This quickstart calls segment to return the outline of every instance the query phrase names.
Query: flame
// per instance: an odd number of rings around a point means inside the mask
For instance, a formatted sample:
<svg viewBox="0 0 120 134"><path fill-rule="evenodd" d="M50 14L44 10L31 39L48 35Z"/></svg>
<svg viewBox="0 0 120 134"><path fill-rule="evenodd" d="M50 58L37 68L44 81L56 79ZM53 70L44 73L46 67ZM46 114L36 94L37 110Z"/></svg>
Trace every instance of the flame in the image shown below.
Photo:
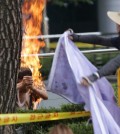
<svg viewBox="0 0 120 134"><path fill-rule="evenodd" d="M37 36L42 34L41 30L42 20L42 14L45 4L45 0L24 0L23 7L22 5L23 21L23 25L24 29L23 29L25 37L26 36ZM27 57L21 57L21 67L27 67L31 69L34 83L36 86L42 84L43 84L42 79L42 77L39 71L39 70L42 66L40 65L40 61L38 56L33 56L35 57L29 56L30 57L26 56ZM31 39L27 40L23 40L22 49L21 55L22 54L26 54L26 55L39 53L41 48L45 46L45 43L42 41L37 40L39 39Z"/></svg>

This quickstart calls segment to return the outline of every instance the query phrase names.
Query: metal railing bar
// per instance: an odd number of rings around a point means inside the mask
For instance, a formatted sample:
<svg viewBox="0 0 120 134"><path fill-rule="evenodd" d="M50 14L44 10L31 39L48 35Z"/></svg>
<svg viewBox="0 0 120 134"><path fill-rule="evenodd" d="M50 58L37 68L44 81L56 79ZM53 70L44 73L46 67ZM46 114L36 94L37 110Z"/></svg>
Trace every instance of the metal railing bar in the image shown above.
<svg viewBox="0 0 120 134"><path fill-rule="evenodd" d="M56 34L54 35L45 35L31 36L23 36L23 39L45 39L50 38L48 39L53 38L60 38L62 34ZM78 35L101 35L101 32L88 32L86 33L75 33Z"/></svg>
<svg viewBox="0 0 120 134"><path fill-rule="evenodd" d="M114 48L109 48L111 49L104 49L90 50L86 50L80 51L85 54L94 53L100 53L109 52L113 52L118 51L118 50ZM55 53L42 53L40 54L25 54L21 55L22 57L33 56L45 57L48 56L54 56Z"/></svg>

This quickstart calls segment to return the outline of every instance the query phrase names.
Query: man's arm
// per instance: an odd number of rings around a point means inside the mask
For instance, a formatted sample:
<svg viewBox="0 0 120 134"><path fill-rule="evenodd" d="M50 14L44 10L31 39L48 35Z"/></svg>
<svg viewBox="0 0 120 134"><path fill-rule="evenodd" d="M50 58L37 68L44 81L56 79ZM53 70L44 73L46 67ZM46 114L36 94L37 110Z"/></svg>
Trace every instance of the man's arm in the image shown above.
<svg viewBox="0 0 120 134"><path fill-rule="evenodd" d="M30 88L32 92L37 98L41 98L45 100L49 99L48 98L48 97L47 93L45 89L40 89L40 87L35 86L31 86Z"/></svg>
<svg viewBox="0 0 120 134"><path fill-rule="evenodd" d="M120 66L120 55L118 55L118 56L114 58L111 60L100 69L96 72L92 74L89 76L83 78L81 84L86 86L90 85L98 79L104 76L110 75L117 71L117 70Z"/></svg>
<svg viewBox="0 0 120 134"><path fill-rule="evenodd" d="M110 75L117 71L117 70L120 66L120 55L118 55L118 56L114 58L111 60L106 64L99 70L98 71L99 76L101 77L105 76Z"/></svg>
<svg viewBox="0 0 120 134"><path fill-rule="evenodd" d="M73 32L70 36L69 34L69 39L73 40L74 41L85 43L95 44L109 47L117 47L115 48L120 49L120 36L114 37L110 38L112 37L106 37L95 35L78 35L74 33Z"/></svg>

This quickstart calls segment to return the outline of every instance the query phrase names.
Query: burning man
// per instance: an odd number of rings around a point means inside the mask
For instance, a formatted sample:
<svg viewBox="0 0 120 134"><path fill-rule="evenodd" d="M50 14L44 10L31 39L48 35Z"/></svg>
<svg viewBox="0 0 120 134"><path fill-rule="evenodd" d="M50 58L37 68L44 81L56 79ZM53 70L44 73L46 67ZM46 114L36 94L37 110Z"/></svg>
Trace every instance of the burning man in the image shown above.
<svg viewBox="0 0 120 134"><path fill-rule="evenodd" d="M41 87L37 86L39 87L34 86L34 83L32 77L32 73L30 69L28 68L21 68L18 75L17 91L17 104L20 109L37 109L39 103L43 98L44 100L48 99L48 97L47 93L45 89L45 87Z"/></svg>
<svg viewBox="0 0 120 134"><path fill-rule="evenodd" d="M107 15L108 15L110 19L116 23L117 28L118 36L114 37L106 38L100 36L94 35L77 35L74 33L72 33L69 37L71 40L76 41L82 42L85 43L97 44L109 47L114 47L120 50L120 12L116 12L108 11ZM98 79L104 76L110 75L117 71L117 70L120 66L120 55L117 56L111 60L109 62L96 72L95 72L89 76L82 77L84 78L82 80L81 83L82 84L86 86L89 86L90 85Z"/></svg>

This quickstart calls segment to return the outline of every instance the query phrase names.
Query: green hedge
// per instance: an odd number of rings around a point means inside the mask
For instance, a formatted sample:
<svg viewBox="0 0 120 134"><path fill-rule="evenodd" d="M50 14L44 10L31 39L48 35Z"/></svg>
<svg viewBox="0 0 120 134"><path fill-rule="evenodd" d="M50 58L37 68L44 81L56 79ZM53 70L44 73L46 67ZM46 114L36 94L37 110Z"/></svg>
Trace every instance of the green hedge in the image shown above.
<svg viewBox="0 0 120 134"><path fill-rule="evenodd" d="M49 132L51 128L60 123L66 124L67 125L73 130L74 134L93 134L93 128L92 123L90 124L89 122L87 125L87 122L90 117L82 117L78 118L75 118L59 120L51 121L47 121L34 123L18 124L17 127L22 126L24 129L26 134L48 134L48 132ZM16 111L19 113L41 113L58 112L68 112L72 111L70 112L77 111L81 111L85 110L83 108L84 104L77 105L73 104L65 104L61 106L62 107L58 109L53 107L52 107L48 109L42 108L38 110L33 110L35 111L30 110L26 111L22 110Z"/></svg>
<svg viewBox="0 0 120 134"><path fill-rule="evenodd" d="M40 62L42 66L40 70L41 74L42 74L43 80L47 80L49 75L52 64L53 58L52 56L50 57L40 57Z"/></svg>

